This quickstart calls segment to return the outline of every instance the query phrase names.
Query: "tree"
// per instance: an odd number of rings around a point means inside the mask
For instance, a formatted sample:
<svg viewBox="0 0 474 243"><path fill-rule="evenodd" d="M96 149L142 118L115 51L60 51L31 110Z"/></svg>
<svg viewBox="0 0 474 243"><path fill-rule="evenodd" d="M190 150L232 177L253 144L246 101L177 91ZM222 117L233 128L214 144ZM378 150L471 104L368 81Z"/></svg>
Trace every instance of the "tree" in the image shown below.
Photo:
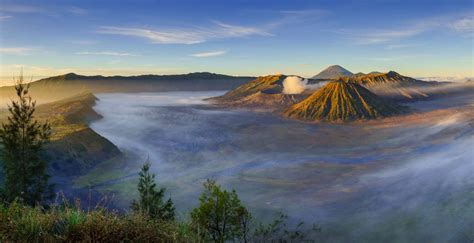
<svg viewBox="0 0 474 243"><path fill-rule="evenodd" d="M18 100L12 101L8 108L10 115L5 123L2 123L0 131L0 143L2 146L3 170L5 175L4 187L3 192L4 200L8 202L18 199L30 205L34 205L39 203L51 196L52 188L48 183L49 177L46 172L47 168L47 162L41 158L41 154L43 147L49 140L51 133L51 128L48 122L40 123L34 117L36 103L29 94L29 84L24 84L24 81L22 73L16 81L15 89Z"/></svg>
<svg viewBox="0 0 474 243"><path fill-rule="evenodd" d="M249 226L251 219L251 214L242 204L235 190L228 192L224 190L213 180L207 180L204 184L205 189L202 193L199 199L200 203L199 207L194 209L191 213L191 219L194 226L205 241L211 240L215 242L222 242L236 240L247 242L247 238L249 230Z"/></svg>
<svg viewBox="0 0 474 243"><path fill-rule="evenodd" d="M140 197L138 201L134 200L132 203L132 208L135 212L143 214L153 219L157 219L170 221L175 219L175 207L170 197L166 202L163 201L165 190L165 188L156 189L155 175L150 173L150 164L146 162L143 166L139 175L138 192L139 190Z"/></svg>

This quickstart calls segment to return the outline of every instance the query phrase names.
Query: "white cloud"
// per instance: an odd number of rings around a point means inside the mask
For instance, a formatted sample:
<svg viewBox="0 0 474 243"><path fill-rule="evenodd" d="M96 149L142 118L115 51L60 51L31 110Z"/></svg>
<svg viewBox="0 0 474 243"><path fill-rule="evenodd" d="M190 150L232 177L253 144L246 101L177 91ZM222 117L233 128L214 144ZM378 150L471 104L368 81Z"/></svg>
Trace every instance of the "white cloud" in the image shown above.
<svg viewBox="0 0 474 243"><path fill-rule="evenodd" d="M12 16L5 15L1 15L0 17L0 21L2 21L12 18Z"/></svg>
<svg viewBox="0 0 474 243"><path fill-rule="evenodd" d="M399 56L394 56L376 57L370 57L362 58L363 60L374 61L379 62L379 61L383 62L387 62L400 60L411 59L420 57L420 55L397 55Z"/></svg>
<svg viewBox="0 0 474 243"><path fill-rule="evenodd" d="M413 44L393 44L389 45L385 48L389 50L398 49L410 47L417 46Z"/></svg>
<svg viewBox="0 0 474 243"><path fill-rule="evenodd" d="M93 45L98 43L98 41L92 40L74 40L70 41L71 44L84 45Z"/></svg>
<svg viewBox="0 0 474 243"><path fill-rule="evenodd" d="M115 56L140 56L140 55L124 52L120 52L104 51L92 52L87 51L83 52L78 52L75 54L80 55L98 55Z"/></svg>
<svg viewBox="0 0 474 243"><path fill-rule="evenodd" d="M67 9L68 11L69 12L75 15L80 16L87 15L88 13L89 12L85 9L73 6Z"/></svg>
<svg viewBox="0 0 474 243"><path fill-rule="evenodd" d="M465 17L467 18L462 18L455 21L450 25L453 30L460 32L473 32L474 30L474 18L472 17Z"/></svg>
<svg viewBox="0 0 474 243"><path fill-rule="evenodd" d="M189 56L196 57L211 57L223 55L227 52L225 51L213 51L211 52L205 52L192 54Z"/></svg>
<svg viewBox="0 0 474 243"><path fill-rule="evenodd" d="M382 44L397 41L422 34L431 31L445 31L453 28L455 31L464 33L469 32L473 32L474 28L474 22L471 14L462 13L464 14L460 14L439 16L430 18L420 19L410 22L399 28L369 29L348 30L344 29L335 32L337 33L346 35L356 44L361 45ZM394 49L408 46L406 45L389 45L386 49Z"/></svg>
<svg viewBox="0 0 474 243"><path fill-rule="evenodd" d="M2 5L1 11L5 12L18 13L42 13L47 12L44 8L36 6L31 5L11 4L4 4L6 5Z"/></svg>
<svg viewBox="0 0 474 243"><path fill-rule="evenodd" d="M366 33L356 34L353 38L356 44L364 45L377 44L384 43L409 37L417 35L425 30L422 28L411 28L413 29L407 28L409 29L391 30L372 30Z"/></svg>
<svg viewBox="0 0 474 243"><path fill-rule="evenodd" d="M8 13L25 14L42 14L55 17L66 15L70 15L71 14L77 16L83 16L88 14L88 10L79 7L73 6L62 6L58 5L46 7L39 5L15 4L5 4L1 6L0 11Z"/></svg>
<svg viewBox="0 0 474 243"><path fill-rule="evenodd" d="M34 49L29 47L0 47L0 53L4 54L19 55L26 55L31 54L32 51L34 51Z"/></svg>
<svg viewBox="0 0 474 243"><path fill-rule="evenodd" d="M226 24L221 22L214 22L213 27L200 27L189 29L182 28L172 29L165 29L157 30L138 28L132 28L108 26L100 27L96 32L103 34L109 34L127 36L131 36L143 38L150 40L152 43L161 44L193 44L205 42L212 39L233 38L256 35L265 36L272 35L262 29L255 27L249 27Z"/></svg>

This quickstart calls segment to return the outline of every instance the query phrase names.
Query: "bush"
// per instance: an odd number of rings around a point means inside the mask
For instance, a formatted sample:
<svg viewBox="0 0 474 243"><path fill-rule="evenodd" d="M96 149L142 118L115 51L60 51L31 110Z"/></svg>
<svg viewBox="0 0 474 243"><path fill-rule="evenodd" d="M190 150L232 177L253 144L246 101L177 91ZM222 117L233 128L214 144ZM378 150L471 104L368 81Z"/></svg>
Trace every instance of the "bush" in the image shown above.
<svg viewBox="0 0 474 243"><path fill-rule="evenodd" d="M154 220L140 214L131 214L123 215L101 208L97 208L91 211L85 211L77 207L53 207L47 210L41 207L30 207L17 202L14 202L7 206L2 204L0 206L0 242L6 241L33 242L75 242L79 241L96 242L120 242L124 241L153 242L188 241L195 238L190 230L183 230L183 226L173 222L158 220Z"/></svg>

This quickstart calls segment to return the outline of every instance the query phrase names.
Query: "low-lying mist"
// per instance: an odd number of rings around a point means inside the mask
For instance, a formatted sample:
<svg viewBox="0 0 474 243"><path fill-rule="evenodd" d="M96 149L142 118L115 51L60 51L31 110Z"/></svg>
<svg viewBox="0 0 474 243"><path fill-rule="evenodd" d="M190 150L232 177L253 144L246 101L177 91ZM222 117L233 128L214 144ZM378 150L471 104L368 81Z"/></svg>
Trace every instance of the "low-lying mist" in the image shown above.
<svg viewBox="0 0 474 243"><path fill-rule="evenodd" d="M136 175L144 161L149 158L159 184L167 187L180 212L185 212L196 205L202 182L209 177L215 179L226 188L236 188L244 203L250 207L257 217L270 218L278 211L284 211L295 221L304 220L309 223L317 223L323 225L323 236L333 242L346 242L352 239L369 242L394 241L408 239L424 240L428 236L433 236L433 242L446 242L464 236L474 224L474 164L471 160L474 156L474 120L472 113L458 112L429 119L430 113L426 114L423 122L378 123L337 125L327 124L308 124L282 119L272 114L251 112L243 110L229 110L206 106L203 98L220 95L225 92L170 92L164 93L116 94L100 94L95 110L105 118L92 124L92 128L115 144L128 155L129 162L121 171ZM120 199L120 191L117 197L127 205L134 192L125 191ZM135 183L121 178L119 183ZM120 184L119 191L130 186Z"/></svg>

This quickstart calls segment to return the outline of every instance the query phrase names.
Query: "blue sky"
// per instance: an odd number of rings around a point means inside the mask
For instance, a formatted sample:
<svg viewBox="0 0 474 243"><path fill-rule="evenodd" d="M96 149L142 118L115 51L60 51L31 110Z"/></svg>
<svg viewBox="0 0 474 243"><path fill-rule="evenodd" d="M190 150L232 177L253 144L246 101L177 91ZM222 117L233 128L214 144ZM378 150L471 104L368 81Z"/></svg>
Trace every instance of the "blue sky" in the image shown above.
<svg viewBox="0 0 474 243"><path fill-rule="evenodd" d="M40 77L72 72L89 75L95 74L110 75L132 75L148 73L164 74L203 71L237 75L261 75L277 73L293 74L309 77L331 64L339 64L354 72L387 71L391 69L410 76L474 76L474 41L473 0L397 1L393 0L375 1L243 1L91 1L18 1L0 0L0 76L10 78L22 68L27 76Z"/></svg>

